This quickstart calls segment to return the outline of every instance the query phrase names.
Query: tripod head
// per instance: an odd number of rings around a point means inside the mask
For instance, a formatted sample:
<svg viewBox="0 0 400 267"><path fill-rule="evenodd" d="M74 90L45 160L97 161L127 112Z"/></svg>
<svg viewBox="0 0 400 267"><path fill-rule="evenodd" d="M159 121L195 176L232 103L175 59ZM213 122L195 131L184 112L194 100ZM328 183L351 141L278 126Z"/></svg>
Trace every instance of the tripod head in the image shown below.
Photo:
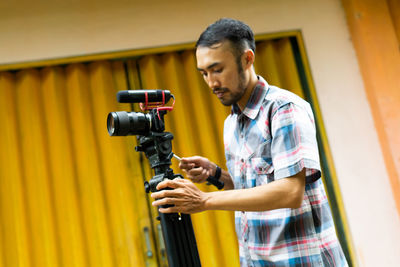
<svg viewBox="0 0 400 267"><path fill-rule="evenodd" d="M155 171L155 175L149 182L145 181L145 189L147 193L157 191L156 186L165 179L174 179L178 177L183 178L180 174L174 174L172 169L170 167L171 163L171 159L173 155L172 150L172 146L171 142L173 138L172 134L168 132L158 133L153 132L150 136L142 136L138 137L140 145L135 148L136 151L140 151L144 152L150 163L151 167Z"/></svg>

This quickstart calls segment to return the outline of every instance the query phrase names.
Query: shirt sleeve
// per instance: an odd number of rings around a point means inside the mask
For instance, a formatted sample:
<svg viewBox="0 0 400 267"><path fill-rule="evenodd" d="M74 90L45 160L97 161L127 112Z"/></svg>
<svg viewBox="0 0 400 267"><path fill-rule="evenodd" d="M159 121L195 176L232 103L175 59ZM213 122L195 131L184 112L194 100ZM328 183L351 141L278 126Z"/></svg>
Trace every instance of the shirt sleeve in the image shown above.
<svg viewBox="0 0 400 267"><path fill-rule="evenodd" d="M293 103L288 103L279 107L273 115L271 121L271 133L272 137L271 150L272 161L274 168L274 179L276 180L292 176L306 168L306 183L311 183L317 180L321 177L318 148L316 137L315 125L313 115L310 107L303 107Z"/></svg>

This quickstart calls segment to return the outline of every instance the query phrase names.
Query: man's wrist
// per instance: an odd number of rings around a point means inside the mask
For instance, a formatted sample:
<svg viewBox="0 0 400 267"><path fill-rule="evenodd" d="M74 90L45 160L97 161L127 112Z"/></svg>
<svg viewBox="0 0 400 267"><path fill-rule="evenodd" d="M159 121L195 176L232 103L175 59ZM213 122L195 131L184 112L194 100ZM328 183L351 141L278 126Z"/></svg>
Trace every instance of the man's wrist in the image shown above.
<svg viewBox="0 0 400 267"><path fill-rule="evenodd" d="M212 171L211 170L210 176L211 176L216 179L218 180L221 176L222 172L222 169L215 163L211 163L211 167Z"/></svg>
<svg viewBox="0 0 400 267"><path fill-rule="evenodd" d="M210 198L212 197L209 192L204 192L203 205L203 211L209 210L210 208Z"/></svg>
<svg viewBox="0 0 400 267"><path fill-rule="evenodd" d="M221 178L222 170L217 164L216 167L214 175L214 179L219 180Z"/></svg>
<svg viewBox="0 0 400 267"><path fill-rule="evenodd" d="M216 170L217 165L215 163L211 162L210 163L209 167L210 171L209 175L211 176L215 176Z"/></svg>

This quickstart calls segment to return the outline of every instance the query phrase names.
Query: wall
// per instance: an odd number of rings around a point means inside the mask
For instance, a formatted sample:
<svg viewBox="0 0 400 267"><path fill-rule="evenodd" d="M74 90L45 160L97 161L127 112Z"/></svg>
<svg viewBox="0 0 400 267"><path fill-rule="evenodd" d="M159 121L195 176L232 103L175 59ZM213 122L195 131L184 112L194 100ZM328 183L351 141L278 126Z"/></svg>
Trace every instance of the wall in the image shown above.
<svg viewBox="0 0 400 267"><path fill-rule="evenodd" d="M204 27L218 18L228 16L243 20L251 26L257 34L298 29L302 31L326 129L334 160L357 259L361 266L395 266L400 245L400 224L372 117L356 57L346 23L344 11L339 0L310 0L306 1L284 0L262 1L258 0L238 1L180 1L176 0L166 1L127 1L123 0L107 1L27 1L4 1L0 3L0 64L7 64L100 53L183 43L195 41Z"/></svg>
<svg viewBox="0 0 400 267"><path fill-rule="evenodd" d="M397 209L400 214L400 140L399 136L400 132L400 78L398 74L400 73L400 36L397 34L400 33L400 2L392 0L383 1L365 0L343 0L347 19L353 42L356 49L358 59L362 75L365 82L365 91L371 107L374 120L384 157L390 180L394 198L397 205Z"/></svg>

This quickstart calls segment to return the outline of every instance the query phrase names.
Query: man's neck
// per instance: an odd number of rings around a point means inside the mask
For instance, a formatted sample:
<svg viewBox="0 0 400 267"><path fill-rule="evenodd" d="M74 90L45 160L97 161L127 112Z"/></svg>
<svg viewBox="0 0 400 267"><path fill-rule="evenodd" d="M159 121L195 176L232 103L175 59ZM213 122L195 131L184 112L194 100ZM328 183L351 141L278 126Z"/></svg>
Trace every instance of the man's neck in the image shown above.
<svg viewBox="0 0 400 267"><path fill-rule="evenodd" d="M242 112L246 106L249 99L258 81L258 78L255 72L253 71L251 74L249 82L247 86L244 94L241 99L236 103Z"/></svg>

